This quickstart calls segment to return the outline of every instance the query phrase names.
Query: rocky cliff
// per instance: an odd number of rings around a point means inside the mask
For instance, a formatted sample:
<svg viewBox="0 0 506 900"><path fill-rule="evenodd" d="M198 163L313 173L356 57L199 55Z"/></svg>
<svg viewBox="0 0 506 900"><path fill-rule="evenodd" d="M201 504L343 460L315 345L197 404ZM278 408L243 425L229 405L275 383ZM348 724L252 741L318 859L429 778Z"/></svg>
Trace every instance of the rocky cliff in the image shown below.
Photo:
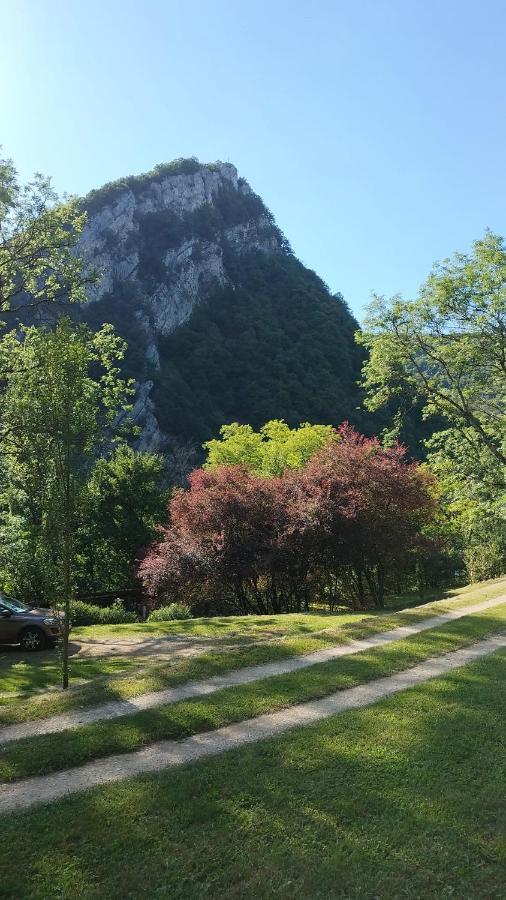
<svg viewBox="0 0 506 900"><path fill-rule="evenodd" d="M339 297L332 297L323 283L293 258L288 244L264 204L230 163L204 165L191 158L158 167L146 175L122 179L91 193L84 201L89 219L81 240L80 252L102 275L91 291L83 315L93 325L110 320L129 343L127 369L139 384L134 416L143 429L139 446L145 450L159 448L167 436L199 442L217 431L221 422L232 419L252 421L273 417L338 421L356 407L356 380L361 356L352 342L356 324ZM263 351L272 357L262 364ZM291 325L295 314L297 331Z"/></svg>

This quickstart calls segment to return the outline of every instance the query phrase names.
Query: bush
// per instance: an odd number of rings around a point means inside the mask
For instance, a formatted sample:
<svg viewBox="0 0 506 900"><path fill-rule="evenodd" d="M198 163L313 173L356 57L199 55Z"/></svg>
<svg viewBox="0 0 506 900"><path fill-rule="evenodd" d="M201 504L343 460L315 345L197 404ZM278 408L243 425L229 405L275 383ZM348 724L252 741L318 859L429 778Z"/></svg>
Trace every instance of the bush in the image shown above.
<svg viewBox="0 0 506 900"><path fill-rule="evenodd" d="M188 619L192 617L189 609L185 604L174 602L167 606L161 607L152 611L149 617L149 621L156 622Z"/></svg>
<svg viewBox="0 0 506 900"><path fill-rule="evenodd" d="M72 621L75 626L102 624L124 624L136 622L138 618L135 613L125 610L123 600L117 599L110 607L102 607L82 601L75 601L72 607Z"/></svg>

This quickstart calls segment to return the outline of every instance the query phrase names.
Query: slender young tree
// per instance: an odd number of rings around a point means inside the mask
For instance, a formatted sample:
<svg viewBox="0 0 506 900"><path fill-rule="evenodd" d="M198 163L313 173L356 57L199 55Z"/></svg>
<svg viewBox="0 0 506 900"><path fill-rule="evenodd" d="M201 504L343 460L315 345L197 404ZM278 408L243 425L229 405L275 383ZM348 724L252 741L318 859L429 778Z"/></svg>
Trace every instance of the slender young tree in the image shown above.
<svg viewBox="0 0 506 900"><path fill-rule="evenodd" d="M119 412L126 407L133 388L120 378L118 363L125 351L125 345L114 333L111 325L104 325L96 335L62 317L53 330L32 327L8 333L0 343L0 374L4 387L0 400L0 436L6 477L29 497L35 512L38 543L43 549L49 579L59 594L53 602L63 621L62 662L62 686L67 689L69 681L68 645L71 604L74 583L75 537L87 474L97 455L114 442L114 424Z"/></svg>

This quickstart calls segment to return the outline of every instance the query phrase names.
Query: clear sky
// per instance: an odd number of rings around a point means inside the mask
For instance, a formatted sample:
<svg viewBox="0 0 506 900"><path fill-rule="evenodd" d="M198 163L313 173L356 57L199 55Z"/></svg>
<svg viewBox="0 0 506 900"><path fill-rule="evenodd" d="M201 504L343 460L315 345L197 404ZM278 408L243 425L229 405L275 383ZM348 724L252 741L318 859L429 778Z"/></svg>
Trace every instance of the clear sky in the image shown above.
<svg viewBox="0 0 506 900"><path fill-rule="evenodd" d="M233 162L269 206L299 257L325 279L333 291L341 291L359 318L372 292L413 295L434 261L466 247L488 227L506 235L506 0L245 0L0 0L0 141L24 177L36 170L52 175L58 190L80 194L123 175L141 173L158 163L182 156Z"/></svg>

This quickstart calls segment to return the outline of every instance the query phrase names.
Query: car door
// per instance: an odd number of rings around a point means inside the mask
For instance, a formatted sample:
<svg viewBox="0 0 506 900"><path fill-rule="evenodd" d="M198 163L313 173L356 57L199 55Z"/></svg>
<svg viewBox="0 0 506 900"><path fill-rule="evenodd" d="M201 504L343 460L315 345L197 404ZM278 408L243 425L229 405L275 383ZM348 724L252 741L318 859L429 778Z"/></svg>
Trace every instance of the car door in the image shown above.
<svg viewBox="0 0 506 900"><path fill-rule="evenodd" d="M0 601L0 641L4 643L12 643L16 641L20 626L20 615L7 609Z"/></svg>

